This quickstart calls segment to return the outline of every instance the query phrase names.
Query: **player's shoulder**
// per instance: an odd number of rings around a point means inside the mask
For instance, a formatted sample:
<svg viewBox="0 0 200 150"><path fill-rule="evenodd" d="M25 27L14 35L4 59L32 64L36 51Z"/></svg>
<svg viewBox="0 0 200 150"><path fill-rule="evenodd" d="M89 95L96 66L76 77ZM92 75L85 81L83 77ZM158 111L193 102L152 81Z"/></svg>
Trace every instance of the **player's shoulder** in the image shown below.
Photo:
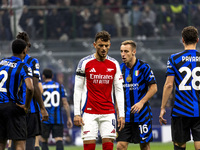
<svg viewBox="0 0 200 150"><path fill-rule="evenodd" d="M111 57L109 55L107 56L107 60L108 60L113 63L119 65L119 63L115 58Z"/></svg>
<svg viewBox="0 0 200 150"><path fill-rule="evenodd" d="M80 68L84 65L82 64L86 64L92 60L94 60L95 59L94 54L90 54L92 55L89 55L85 57L84 57L79 61L78 68Z"/></svg>
<svg viewBox="0 0 200 150"><path fill-rule="evenodd" d="M110 57L108 54L107 59L114 62L118 62L115 58L111 57Z"/></svg>
<svg viewBox="0 0 200 150"><path fill-rule="evenodd" d="M144 67L149 67L149 64L145 61L140 59L136 59L136 60L139 65L139 66Z"/></svg>
<svg viewBox="0 0 200 150"><path fill-rule="evenodd" d="M80 61L80 62L89 61L95 59L94 55L92 54L90 55L89 55L85 57L83 57Z"/></svg>
<svg viewBox="0 0 200 150"><path fill-rule="evenodd" d="M30 56L31 55L26 55L25 60L24 58L24 62L30 64L32 62L39 63L38 59Z"/></svg>
<svg viewBox="0 0 200 150"><path fill-rule="evenodd" d="M170 55L170 58L175 58L183 55L189 51L183 50L185 51L179 51L181 52L174 53Z"/></svg>

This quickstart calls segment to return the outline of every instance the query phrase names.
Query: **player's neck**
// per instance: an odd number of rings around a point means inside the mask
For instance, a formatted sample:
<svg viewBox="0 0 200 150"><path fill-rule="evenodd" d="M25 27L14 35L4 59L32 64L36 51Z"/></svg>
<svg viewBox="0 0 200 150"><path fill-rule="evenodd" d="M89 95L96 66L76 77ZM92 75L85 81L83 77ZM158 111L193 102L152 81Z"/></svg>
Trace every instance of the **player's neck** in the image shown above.
<svg viewBox="0 0 200 150"><path fill-rule="evenodd" d="M94 55L97 60L99 61L103 61L107 58L105 57L100 57L96 52Z"/></svg>
<svg viewBox="0 0 200 150"><path fill-rule="evenodd" d="M136 57L133 57L132 61L128 62L126 65L127 67L131 69L135 64L136 62Z"/></svg>
<svg viewBox="0 0 200 150"><path fill-rule="evenodd" d="M53 80L51 79L45 79L45 82L49 82Z"/></svg>
<svg viewBox="0 0 200 150"><path fill-rule="evenodd" d="M13 56L20 58L22 60L25 58L24 55L20 54L13 54Z"/></svg>
<svg viewBox="0 0 200 150"><path fill-rule="evenodd" d="M185 50L186 50L196 49L196 44L192 44L188 45L185 45Z"/></svg>

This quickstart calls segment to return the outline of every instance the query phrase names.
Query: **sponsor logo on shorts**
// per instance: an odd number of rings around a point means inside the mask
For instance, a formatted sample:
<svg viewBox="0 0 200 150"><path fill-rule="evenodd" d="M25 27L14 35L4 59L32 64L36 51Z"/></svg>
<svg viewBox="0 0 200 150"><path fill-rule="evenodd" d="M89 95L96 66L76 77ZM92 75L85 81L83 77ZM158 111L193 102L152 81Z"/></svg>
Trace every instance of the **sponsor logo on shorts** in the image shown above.
<svg viewBox="0 0 200 150"><path fill-rule="evenodd" d="M111 133L115 133L116 132L114 128L111 132Z"/></svg>
<svg viewBox="0 0 200 150"><path fill-rule="evenodd" d="M85 131L84 130L83 135L85 135L91 131Z"/></svg>

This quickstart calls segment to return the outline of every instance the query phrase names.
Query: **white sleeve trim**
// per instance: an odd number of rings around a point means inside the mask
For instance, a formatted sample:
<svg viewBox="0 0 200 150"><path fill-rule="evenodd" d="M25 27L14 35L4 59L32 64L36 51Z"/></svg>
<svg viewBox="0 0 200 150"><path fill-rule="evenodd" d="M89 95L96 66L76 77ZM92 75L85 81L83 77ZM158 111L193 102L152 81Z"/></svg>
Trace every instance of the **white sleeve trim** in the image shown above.
<svg viewBox="0 0 200 150"><path fill-rule="evenodd" d="M74 93L74 115L81 115L81 101L83 90L84 82L85 78L80 76L77 76L76 74L75 78Z"/></svg>

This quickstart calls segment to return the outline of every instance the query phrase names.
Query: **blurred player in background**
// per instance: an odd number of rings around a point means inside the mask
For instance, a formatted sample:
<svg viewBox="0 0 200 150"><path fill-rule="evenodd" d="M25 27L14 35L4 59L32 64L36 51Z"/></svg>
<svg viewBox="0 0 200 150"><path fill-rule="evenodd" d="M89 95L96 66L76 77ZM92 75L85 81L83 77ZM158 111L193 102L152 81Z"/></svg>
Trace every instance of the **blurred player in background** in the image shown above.
<svg viewBox="0 0 200 150"><path fill-rule="evenodd" d="M62 112L62 107L65 109L67 117L67 127L70 128L73 126L70 113L70 109L69 105L67 101L67 94L63 86L64 85L59 84L59 83L52 80L53 76L53 73L51 69L44 69L43 72L42 76L43 80L44 81L42 85L43 87L43 98L45 107L47 110L49 114L49 118L47 121L43 121L42 126L42 140L41 138L42 144L42 150L48 150L48 139L51 131L52 131L52 135L56 142L56 150L64 150L63 141L63 124L64 124Z"/></svg>
<svg viewBox="0 0 200 150"><path fill-rule="evenodd" d="M182 41L185 49L181 52L171 55L168 60L167 66L166 79L163 90L162 102L160 114L159 119L161 125L167 123L167 120L163 118L163 117L166 112L165 108L168 100L173 89L173 85L175 82L175 99L174 104L172 108L171 119L172 140L174 144L174 150L186 150L186 142L191 140L191 134L192 134L194 142L195 149L198 150L200 149L200 77L199 79L200 73L200 53L196 50L196 46L199 40L198 35L198 30L192 26L187 26L182 31Z"/></svg>
<svg viewBox="0 0 200 150"><path fill-rule="evenodd" d="M39 87L40 74L39 69L40 66L38 61L37 59L32 57L27 54L26 54L26 56L23 61L25 63L29 64L32 70L33 74L34 95L34 96L31 102L29 111L27 115L27 125L28 129L27 134L28 132L26 143L26 149L29 150L39 150L39 146L35 148L35 136L40 135L41 135L41 128L40 113L41 111L42 119L43 120L48 120L48 114L44 106L43 100L42 98L42 94ZM28 34L25 32L19 32L16 38L24 40L27 44L27 49L28 49L27 53L28 53L29 50L31 46L30 40ZM22 88L24 100L25 100L26 95L25 90L26 92L26 86L24 83L21 88ZM40 109L39 111L38 105L39 103Z"/></svg>
<svg viewBox="0 0 200 150"><path fill-rule="evenodd" d="M0 93L0 150L4 150L8 139L10 139L13 141L15 149L20 150L25 150L25 145L27 132L26 114L30 106L30 103L33 96L34 90L32 78L32 72L31 67L21 61L26 57L27 45L25 41L17 39L13 41L12 46L13 57L5 58L0 61L0 86L1 84ZM23 99L23 91L19 90L22 82L25 82L26 88L26 97L27 98Z"/></svg>
<svg viewBox="0 0 200 150"><path fill-rule="evenodd" d="M96 139L98 136L98 129L100 132L102 139L103 150L113 150L113 143L116 136L116 123L114 103L113 96L113 90L115 90L115 95L119 110L118 126L120 126L120 131L124 126L125 121L124 118L124 96L122 84L123 80L119 65L117 61L107 55L111 45L110 40L110 34L105 31L101 31L96 34L94 43L93 44L96 50L96 53L88 56L80 60L76 72L74 92L74 125L82 127L82 137L84 145L84 150L95 150L96 143Z"/></svg>
<svg viewBox="0 0 200 150"><path fill-rule="evenodd" d="M131 40L127 40L121 43L120 52L121 50L121 56L123 63L120 65L123 76L124 81L123 85L124 89L125 103L125 127L120 131L118 131L117 144L117 150L127 150L129 143L140 143L140 150L150 150L150 143L153 139L152 130L152 114L150 105L149 101L152 96L157 92L157 86L155 77L149 65L143 61L136 58L136 43Z"/></svg>

